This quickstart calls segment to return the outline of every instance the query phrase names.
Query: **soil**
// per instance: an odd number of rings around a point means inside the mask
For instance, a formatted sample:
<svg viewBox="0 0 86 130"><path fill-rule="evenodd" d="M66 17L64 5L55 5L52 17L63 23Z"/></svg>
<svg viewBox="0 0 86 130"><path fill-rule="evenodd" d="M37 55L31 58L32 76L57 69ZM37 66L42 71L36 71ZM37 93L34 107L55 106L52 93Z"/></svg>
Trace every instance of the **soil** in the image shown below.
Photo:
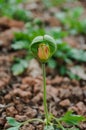
<svg viewBox="0 0 86 130"><path fill-rule="evenodd" d="M13 75L11 71L11 67L13 63L14 57L22 57L25 55L25 51L13 51L11 47L11 45L13 38L14 38L13 33L16 29L16 31L22 30L23 27L24 29L24 23L20 21L12 20L5 17L1 17L3 18L0 18L0 130L5 130L10 127L9 126L5 118L10 116L15 118L16 120L20 121L24 121L28 119L35 118L42 118L44 117L43 98L43 89L42 72L41 67L37 60L34 59L30 61L30 65L28 65L28 69L22 75L18 76L13 76ZM59 75L58 74L58 73L51 69L47 68L46 70L47 74L47 97L48 107L49 111L53 113L56 117L60 117L62 115L68 110L72 110L77 114L83 115L86 116L86 81L82 80L78 81L69 79L67 76L63 77ZM49 10L47 10L47 14L42 4L40 7L40 3L39 1L27 5L23 5L26 6L24 7L32 11L35 17L39 16L38 17L42 19L48 26L59 26L60 22L52 16L50 14L54 12L54 11L58 11L58 8L53 8ZM37 122L30 124L24 126L19 130L43 130L43 125ZM73 38L71 36L68 40L68 38L65 39L70 41L69 43L72 45L80 48L81 44L80 43L82 42L74 39L78 39L77 37ZM83 123L79 125L80 130L86 130L86 123ZM78 36L79 38L82 36ZM84 47L85 45L86 43L84 43ZM34 68L34 64L36 65ZM83 38L85 41L84 37Z"/></svg>

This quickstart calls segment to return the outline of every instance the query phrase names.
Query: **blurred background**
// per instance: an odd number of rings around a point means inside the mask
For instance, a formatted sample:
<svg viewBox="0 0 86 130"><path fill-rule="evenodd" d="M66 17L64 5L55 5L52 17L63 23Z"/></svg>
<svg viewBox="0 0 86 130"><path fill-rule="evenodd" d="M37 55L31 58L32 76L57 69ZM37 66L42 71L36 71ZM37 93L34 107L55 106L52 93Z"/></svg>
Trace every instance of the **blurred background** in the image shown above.
<svg viewBox="0 0 86 130"><path fill-rule="evenodd" d="M0 18L1 16L0 24L0 28L1 32L2 32L11 28L12 32L14 32L14 36L13 37L9 35L7 38L6 43L4 42L2 37L4 37L5 36L1 36L1 46L4 46L4 43L9 48L8 44L10 44L9 40L11 40L11 46L10 46L13 51L20 50L26 50L26 54L24 58L25 61L27 58L31 58L29 52L30 52L29 47L31 42L33 38L39 35L49 34L55 38L57 45L57 51L53 57L53 58L49 60L48 65L51 69L53 69L58 68L55 70L59 71L58 73L62 75L66 75L70 77L71 78L77 78L86 79L84 64L86 61L86 52L85 54L86 44L85 45L86 39L85 37L86 33L86 11L84 7L83 6L84 3L77 0L54 0L56 1L50 0L1 0L0 3ZM21 60L18 56L17 59L13 62L15 62L12 68L12 70L14 75L21 74L26 68L27 64L25 67L18 67L18 66L22 66L21 63L22 58ZM17 64L18 70L14 69L16 68L16 62L17 62ZM79 73L78 69L82 71Z"/></svg>

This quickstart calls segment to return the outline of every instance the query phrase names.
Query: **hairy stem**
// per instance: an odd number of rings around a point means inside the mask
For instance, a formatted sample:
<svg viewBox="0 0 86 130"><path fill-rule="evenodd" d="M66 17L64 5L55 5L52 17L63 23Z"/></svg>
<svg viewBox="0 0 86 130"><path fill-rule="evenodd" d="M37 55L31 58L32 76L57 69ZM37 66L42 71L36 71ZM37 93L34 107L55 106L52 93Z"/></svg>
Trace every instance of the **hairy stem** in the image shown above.
<svg viewBox="0 0 86 130"><path fill-rule="evenodd" d="M49 121L48 120L48 114L47 103L47 99L46 86L46 76L45 67L45 63L42 64L43 74L43 85L44 89L43 96L44 110L45 114L46 122L47 126Z"/></svg>

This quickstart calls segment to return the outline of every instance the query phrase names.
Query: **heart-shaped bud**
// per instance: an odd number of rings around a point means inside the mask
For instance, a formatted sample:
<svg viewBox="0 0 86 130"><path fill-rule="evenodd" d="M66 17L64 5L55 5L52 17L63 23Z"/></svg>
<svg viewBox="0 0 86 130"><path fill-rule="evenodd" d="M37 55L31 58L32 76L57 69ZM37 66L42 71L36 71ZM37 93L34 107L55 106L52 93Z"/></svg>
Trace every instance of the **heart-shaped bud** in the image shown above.
<svg viewBox="0 0 86 130"><path fill-rule="evenodd" d="M31 50L34 56L38 58L41 62L47 62L47 61L54 53L56 49L56 43L54 39L50 36L49 35L45 35L43 36L38 36L35 38L33 40L31 44Z"/></svg>

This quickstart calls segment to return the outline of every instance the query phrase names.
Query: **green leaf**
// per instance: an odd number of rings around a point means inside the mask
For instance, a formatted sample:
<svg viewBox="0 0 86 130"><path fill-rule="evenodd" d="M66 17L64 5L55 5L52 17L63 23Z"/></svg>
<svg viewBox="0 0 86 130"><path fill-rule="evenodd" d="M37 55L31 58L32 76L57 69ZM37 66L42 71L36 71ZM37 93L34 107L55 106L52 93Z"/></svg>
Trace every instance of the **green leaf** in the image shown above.
<svg viewBox="0 0 86 130"><path fill-rule="evenodd" d="M49 59L49 61L47 63L50 68L54 69L57 65L56 61L52 58L53 59Z"/></svg>
<svg viewBox="0 0 86 130"><path fill-rule="evenodd" d="M52 126L46 126L45 125L44 130L54 130L54 127Z"/></svg>
<svg viewBox="0 0 86 130"><path fill-rule="evenodd" d="M81 122L85 120L86 119L82 116L81 115L77 115L73 114L73 112L72 111L68 111L61 119L63 119L61 120L69 124L73 125L77 125Z"/></svg>
<svg viewBox="0 0 86 130"><path fill-rule="evenodd" d="M79 80L82 78L76 74L75 75L72 71L71 73L71 70L67 70L66 73L70 78L70 79L74 79Z"/></svg>
<svg viewBox="0 0 86 130"><path fill-rule="evenodd" d="M12 67L13 76L14 74L15 76L18 75L22 74L24 71L25 70L23 66L19 64L14 64Z"/></svg>
<svg viewBox="0 0 86 130"><path fill-rule="evenodd" d="M73 50L72 48L68 54L68 58L69 57L78 61L85 62L86 62L86 51L80 50L74 48Z"/></svg>
<svg viewBox="0 0 86 130"><path fill-rule="evenodd" d="M75 7L77 8L73 8L72 12L71 9L67 9L66 12L62 12L64 11L58 13L58 14L55 15L61 22L64 26L64 27L68 32L73 34L74 35L79 34L77 33L81 33L86 34L86 21L85 23L86 19L83 19L83 21L79 19L83 13L83 10L85 10L81 7ZM74 31L71 31L72 30Z"/></svg>
<svg viewBox="0 0 86 130"><path fill-rule="evenodd" d="M19 128L21 124L22 123L17 122L14 118L10 117L8 117L6 118L8 123L12 126L15 126ZM13 128L13 130L14 130L14 129Z"/></svg>
<svg viewBox="0 0 86 130"><path fill-rule="evenodd" d="M71 51L72 48L71 48L69 44L65 43L61 43L56 46L58 46L58 50L60 50L64 52L68 52Z"/></svg>
<svg viewBox="0 0 86 130"><path fill-rule="evenodd" d="M65 75L67 72L67 68L64 66L62 65L57 68L59 68L59 72L61 75Z"/></svg>
<svg viewBox="0 0 86 130"><path fill-rule="evenodd" d="M69 11L70 15L75 18L79 18L82 14L84 10L83 7L77 7L72 10L74 11Z"/></svg>
<svg viewBox="0 0 86 130"><path fill-rule="evenodd" d="M59 28L56 27L51 28L49 31L50 36L51 35L56 39L58 39L66 37L68 34L66 31L62 31L62 28L58 27Z"/></svg>
<svg viewBox="0 0 86 130"><path fill-rule="evenodd" d="M16 50L25 49L29 49L29 42L25 41L19 41L15 42L13 45L12 43L12 48Z"/></svg>
<svg viewBox="0 0 86 130"><path fill-rule="evenodd" d="M14 35L15 36L14 41L30 41L30 40L29 36L27 32L15 32Z"/></svg>
<svg viewBox="0 0 86 130"><path fill-rule="evenodd" d="M22 9L16 9L13 14L13 18L19 20L26 22L30 21L32 18L32 13L29 11Z"/></svg>
<svg viewBox="0 0 86 130"><path fill-rule="evenodd" d="M13 76L14 75L18 75L22 74L27 67L28 66L28 62L25 60L20 59L17 64L16 62L12 67Z"/></svg>
<svg viewBox="0 0 86 130"><path fill-rule="evenodd" d="M19 130L20 126L15 126L17 127L13 127L6 129L9 130Z"/></svg>

